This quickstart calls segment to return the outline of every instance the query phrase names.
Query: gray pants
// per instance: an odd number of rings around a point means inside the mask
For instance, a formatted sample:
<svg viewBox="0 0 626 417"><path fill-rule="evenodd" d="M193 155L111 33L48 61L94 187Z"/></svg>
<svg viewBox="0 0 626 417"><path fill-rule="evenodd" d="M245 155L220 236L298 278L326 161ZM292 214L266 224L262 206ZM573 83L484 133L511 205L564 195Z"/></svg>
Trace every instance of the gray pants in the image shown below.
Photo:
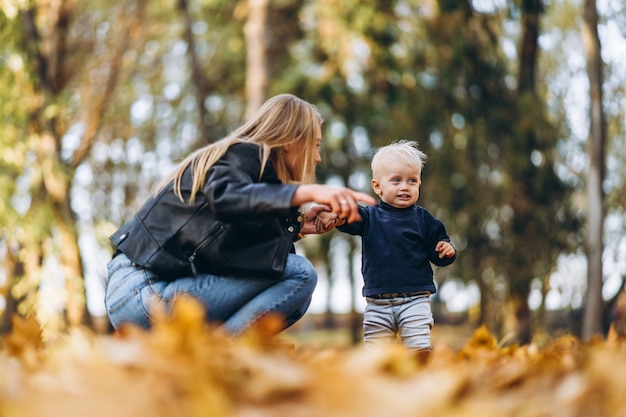
<svg viewBox="0 0 626 417"><path fill-rule="evenodd" d="M393 342L398 336L405 347L412 349L427 350L431 349L430 335L434 324L429 295L420 295L412 297L402 297L387 299L380 299L366 298L367 303L364 315L364 336L365 348Z"/></svg>

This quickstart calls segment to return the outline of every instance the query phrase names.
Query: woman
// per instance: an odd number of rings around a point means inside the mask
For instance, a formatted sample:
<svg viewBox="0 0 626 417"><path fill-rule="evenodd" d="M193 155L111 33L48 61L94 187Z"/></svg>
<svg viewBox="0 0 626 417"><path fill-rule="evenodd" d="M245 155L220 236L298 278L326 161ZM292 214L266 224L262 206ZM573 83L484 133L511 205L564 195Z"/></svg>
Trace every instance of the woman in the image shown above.
<svg viewBox="0 0 626 417"><path fill-rule="evenodd" d="M208 322L221 324L222 328L236 336L265 315L270 313L282 315L286 328L302 317L309 306L317 278L316 272L308 259L295 254L293 242L307 234L316 233L315 218L320 211L331 211L350 222L360 220L357 201L374 204L373 197L345 188L314 184L315 165L321 162L320 154L322 118L314 106L292 95L284 94L269 99L250 120L226 137L191 154L160 185L135 216L110 237L117 250L108 265L109 277L105 298L109 318L115 329L126 321L146 328L151 326L151 311L158 306L167 308L179 293L194 296L205 305ZM316 203L303 218L299 208L308 203Z"/></svg>

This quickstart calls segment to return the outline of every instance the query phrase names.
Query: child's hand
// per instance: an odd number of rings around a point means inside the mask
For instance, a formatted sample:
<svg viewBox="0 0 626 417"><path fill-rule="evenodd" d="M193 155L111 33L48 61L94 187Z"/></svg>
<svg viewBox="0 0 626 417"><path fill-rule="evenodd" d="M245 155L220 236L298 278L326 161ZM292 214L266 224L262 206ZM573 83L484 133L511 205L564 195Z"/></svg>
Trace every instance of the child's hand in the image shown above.
<svg viewBox="0 0 626 417"><path fill-rule="evenodd" d="M455 249L450 242L444 241L439 241L436 246L435 249L439 254L439 258L449 257L453 257L456 253Z"/></svg>
<svg viewBox="0 0 626 417"><path fill-rule="evenodd" d="M315 221L316 231L318 233L323 233L327 232L331 230L335 227L344 224L346 220L339 220L337 214L330 212L320 212L316 217Z"/></svg>

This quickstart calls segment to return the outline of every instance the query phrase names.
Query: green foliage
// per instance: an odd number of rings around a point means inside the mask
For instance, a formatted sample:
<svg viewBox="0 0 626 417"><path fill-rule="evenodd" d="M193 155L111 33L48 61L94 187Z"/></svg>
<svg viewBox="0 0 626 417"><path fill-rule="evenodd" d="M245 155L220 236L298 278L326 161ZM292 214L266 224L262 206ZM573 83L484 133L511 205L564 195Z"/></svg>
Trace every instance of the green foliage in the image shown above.
<svg viewBox="0 0 626 417"><path fill-rule="evenodd" d="M322 77L308 80L308 85L316 83L317 99L333 110L327 118L328 123L340 122L345 126L343 144L332 149L345 155L346 164L327 167L324 175L340 175L346 182L353 172L360 170L368 174L369 155L355 152L351 134L364 127L373 148L401 138L417 139L429 157L424 173L424 183L420 203L443 219L461 253L458 261L445 272L466 280L477 281L488 299L496 282L486 270L508 280L512 293L524 297L533 278L546 276L552 269L559 253L570 249L571 235L577 233L579 225L569 206L570 188L554 171L560 126L553 124L541 97L517 95L515 70L517 66L501 50L501 41L505 35L503 14L481 15L471 12L467 2L439 2L440 13L422 8L421 2L385 2L367 1L356 10L349 3L317 2L317 31L308 33L310 50Z"/></svg>
<svg viewBox="0 0 626 417"><path fill-rule="evenodd" d="M28 116L26 112L30 98L30 91L27 76L24 70L24 61L18 50L19 34L19 28L16 24L15 18L11 18L4 13L0 13L0 44L4 46L0 50L0 84L6 87L0 90L0 170L2 174L0 178L0 241L9 239L12 234L12 230L6 226L17 223L18 215L15 210L14 203L19 198L28 199L28 195L24 191L24 182L19 179L27 162L26 139L27 132L24 128Z"/></svg>
<svg viewBox="0 0 626 417"><path fill-rule="evenodd" d="M534 94L518 94L517 57L503 53L503 45L518 42L514 35L524 2L509 2L510 9L482 15L472 10L470 1L282 0L270 2L268 39L271 80L269 95L289 91L317 104L325 119L325 160L318 173L321 182L334 177L356 187L355 177L369 178L369 163L372 149L401 138L417 140L428 156L420 202L444 221L460 253L458 262L437 276L440 284L449 276L478 283L487 298L493 294L496 283L506 279L512 292L525 295L531 279L545 276L554 268L556 257L580 242L580 206L573 205L572 194L581 182L555 174L555 164L571 169L559 149L576 141L564 120L569 74L562 70L575 29L578 5L565 0L553 4L541 29L558 41L541 59ZM205 0L188 3L193 38L202 76L193 80L181 2L170 0L126 2L111 0L100 2L76 2L71 15L67 49L60 57L64 70L58 90L38 91L39 75L31 50L24 49L22 20L0 12L0 81L5 87L0 94L0 241L28 235L23 244L50 239L55 230L54 210L39 187L44 173L37 158L37 140L43 126L55 134L58 155L53 170L73 184L76 221L94 228L97 241L108 250L107 236L135 211L166 172L193 148L221 137L241 122L245 103L246 55L244 28L248 14L247 1ZM613 155L624 155L623 102L613 100L611 126ZM71 159L89 129L94 122L93 145L80 162ZM610 206L623 210L624 183L617 181L609 197ZM197 89L205 91L206 120L199 120ZM610 89L615 97L622 88L617 70ZM116 79L107 79L123 45ZM331 235L312 250L329 251ZM199 135L201 125L208 127L209 138ZM46 14L40 13L38 24L46 25ZM328 254L316 254L315 259L327 260ZM107 93L107 105L96 106ZM134 16L141 24L129 25Z"/></svg>

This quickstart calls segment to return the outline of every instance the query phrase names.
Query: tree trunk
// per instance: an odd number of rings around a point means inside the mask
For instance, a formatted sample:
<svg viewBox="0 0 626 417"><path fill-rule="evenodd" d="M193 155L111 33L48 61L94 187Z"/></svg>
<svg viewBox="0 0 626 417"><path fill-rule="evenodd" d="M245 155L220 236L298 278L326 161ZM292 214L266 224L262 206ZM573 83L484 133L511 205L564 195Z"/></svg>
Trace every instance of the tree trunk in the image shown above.
<svg viewBox="0 0 626 417"><path fill-rule="evenodd" d="M520 48L518 102L523 103L527 97L536 100L536 82L535 78L538 56L538 40L540 32L540 18L543 8L542 0L524 0L522 11L522 36ZM532 278L532 266L524 255L520 254L516 262L509 262L510 294L510 305L511 311L507 315L515 324L515 328L510 330L514 336L517 343L524 344L529 343L531 338L531 320L527 300L530 282ZM515 174L518 182L511 205L514 210L513 229L514 239L524 245L537 239L537 228L531 212L534 205L533 192L528 185L538 174L536 170L523 164ZM525 145L523 151L530 155L537 140L537 134L533 128L521 130L521 139Z"/></svg>
<svg viewBox="0 0 626 417"><path fill-rule="evenodd" d="M267 36L268 30L268 17L270 4L268 0L249 0L248 19L245 26L245 34L247 53L246 95L247 101L247 105L245 115L246 120L256 112L267 98L268 87L269 83L269 73Z"/></svg>
<svg viewBox="0 0 626 417"><path fill-rule="evenodd" d="M624 335L624 303L626 300L626 292L623 291L626 286L626 277L622 275L622 280L619 289L610 301L604 305L602 315L602 326L603 334L607 335L612 325L615 331L622 336Z"/></svg>
<svg viewBox="0 0 626 417"><path fill-rule="evenodd" d="M348 239L349 246L348 247L348 252L349 260L348 265L349 269L348 274L350 281L350 332L351 340L354 345L358 344L362 339L363 321L361 315L356 312L356 280L354 274L354 256L356 252L356 246L353 238L350 236Z"/></svg>
<svg viewBox="0 0 626 417"><path fill-rule="evenodd" d="M70 327L76 327L87 323L85 290L83 276L83 271L78 243L78 234L76 228L76 217L70 206L70 193L73 171L64 167L60 161L60 148L61 138L55 138L51 132L42 132L39 137L39 149L38 158L41 168L42 183L40 185L42 194L46 196L54 219L53 229L58 233L59 260L65 281L66 298L65 303L66 319Z"/></svg>
<svg viewBox="0 0 626 417"><path fill-rule="evenodd" d="M535 76L538 51L538 40L540 29L540 15L542 8L542 0L525 0L524 5L522 19L522 38L520 50L519 85L519 91L524 92L526 91L531 92L535 90Z"/></svg>
<svg viewBox="0 0 626 417"><path fill-rule="evenodd" d="M582 327L582 338L587 339L602 332L602 310L603 306L602 297L603 271L602 261L603 247L604 195L602 186L605 175L604 162L605 156L606 126L603 108L603 77L600 41L598 35L598 18L595 0L584 0L584 22L582 30L582 37L586 55L587 67L590 89L590 122L587 148L589 164L587 175L587 197L588 205L586 247L588 264L587 275L588 288Z"/></svg>
<svg viewBox="0 0 626 417"><path fill-rule="evenodd" d="M201 143L211 142L209 127L207 123L207 111L204 102L206 98L207 94L206 82L201 70L199 60L196 52L195 41L193 35L192 27L193 23L189 9L189 5L187 0L179 0L178 5L184 19L184 37L187 43L188 47L187 51L189 58L192 76L192 83L195 88L196 107L198 111L198 125L201 136Z"/></svg>
<svg viewBox="0 0 626 417"><path fill-rule="evenodd" d="M61 330L67 325L74 327L89 323L86 307L86 298L76 222L76 216L71 207L70 199L75 170L89 154L101 125L102 117L106 110L118 80L123 56L131 40L138 32L147 0L140 0L134 3L124 4L118 10L117 28L107 40L111 53L104 56L93 54L91 67L96 67L102 62L106 66L108 75L104 82L88 84L80 93L83 115L74 115L76 120L64 120L69 116L61 112L65 109L65 91L81 69L89 69L89 65L77 65L68 58L72 52L81 48L71 37L75 3L71 1L54 2L54 7L37 9L38 3L32 3L31 8L21 11L24 34L23 39L23 48L34 83L33 90L38 99L30 110L30 118L28 126L30 149L37 159L32 167L33 181L31 193L31 204L27 217L35 220L27 225L32 229L18 243L28 255L25 264L25 278L36 283L47 258L56 258L59 262L65 283L65 318L56 313L47 312L49 318L40 317L51 331ZM82 121L85 129L79 145L68 161L61 156L62 143L70 122ZM48 14L45 19L37 19L37 14L44 11ZM26 309L38 309L38 303L31 303ZM37 284L33 284L31 290L38 291Z"/></svg>
<svg viewBox="0 0 626 417"><path fill-rule="evenodd" d="M5 307L2 313L2 320L0 326L0 335L10 332L12 325L12 319L13 315L17 314L18 301L15 297L13 291L16 281L14 277L18 277L24 275L24 266L17 256L17 251L9 247L8 246L4 266L8 272L9 270L6 286L6 293L2 295L5 297Z"/></svg>
<svg viewBox="0 0 626 417"><path fill-rule="evenodd" d="M327 283L327 291L325 299L324 322L324 328L328 328L333 329L336 327L335 319L335 315L332 309L332 295L334 288L334 280L332 277L332 268L328 254L329 252L329 245L323 245L323 247L320 251L325 259L323 263L325 270L326 279ZM331 241L324 236L326 243Z"/></svg>

